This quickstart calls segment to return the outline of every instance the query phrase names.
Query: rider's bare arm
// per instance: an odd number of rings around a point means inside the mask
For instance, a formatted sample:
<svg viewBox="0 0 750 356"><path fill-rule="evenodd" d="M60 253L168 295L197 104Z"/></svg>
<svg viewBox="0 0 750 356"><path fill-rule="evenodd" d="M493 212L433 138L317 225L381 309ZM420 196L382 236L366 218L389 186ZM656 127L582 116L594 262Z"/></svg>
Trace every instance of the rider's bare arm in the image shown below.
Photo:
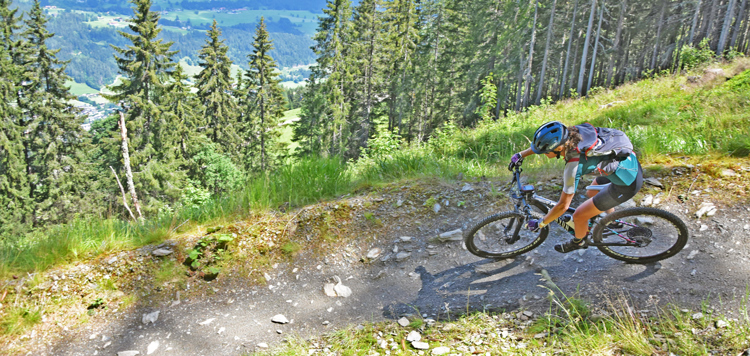
<svg viewBox="0 0 750 356"><path fill-rule="evenodd" d="M551 209L549 211L543 220L543 226L547 225L565 213L568 208L570 207L574 194L569 194L562 192L559 200L557 204Z"/></svg>
<svg viewBox="0 0 750 356"><path fill-rule="evenodd" d="M519 153L523 158L527 157L531 155L536 154L532 151L531 147L520 152Z"/></svg>

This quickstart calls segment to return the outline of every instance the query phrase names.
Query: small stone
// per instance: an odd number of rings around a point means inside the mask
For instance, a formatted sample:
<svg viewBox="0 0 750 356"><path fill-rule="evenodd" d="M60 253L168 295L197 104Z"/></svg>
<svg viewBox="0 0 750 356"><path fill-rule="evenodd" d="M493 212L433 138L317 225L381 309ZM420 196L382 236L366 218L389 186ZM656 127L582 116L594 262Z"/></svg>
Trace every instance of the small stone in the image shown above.
<svg viewBox="0 0 750 356"><path fill-rule="evenodd" d="M414 237L406 236L401 236L399 239L403 242L408 242L412 240L413 238Z"/></svg>
<svg viewBox="0 0 750 356"><path fill-rule="evenodd" d="M692 314L691 318L694 320L702 319L703 318L703 314L701 312L697 312L699 313Z"/></svg>
<svg viewBox="0 0 750 356"><path fill-rule="evenodd" d="M412 347L413 347L416 349L422 350L426 350L429 349L429 344L425 342L417 341L415 341L411 343Z"/></svg>
<svg viewBox="0 0 750 356"><path fill-rule="evenodd" d="M653 205L653 199L654 201L653 195L649 194L647 194L641 201L641 206L648 207L652 205Z"/></svg>
<svg viewBox="0 0 750 356"><path fill-rule="evenodd" d="M720 176L725 177L732 177L737 176L737 174L734 170L730 169L723 169L719 174Z"/></svg>
<svg viewBox="0 0 750 356"><path fill-rule="evenodd" d="M441 205L439 203L435 203L432 207L432 210L436 213L438 213L441 209Z"/></svg>
<svg viewBox="0 0 750 356"><path fill-rule="evenodd" d="M280 314L276 314L278 315L273 316L271 320L272 322L280 324L286 324L290 322L288 320L284 315Z"/></svg>
<svg viewBox="0 0 750 356"><path fill-rule="evenodd" d="M217 334L221 334L222 333L226 330L225 327L221 327L217 332Z"/></svg>
<svg viewBox="0 0 750 356"><path fill-rule="evenodd" d="M410 323L410 322L407 318L403 317L397 321L400 326L405 327L409 325Z"/></svg>
<svg viewBox="0 0 750 356"><path fill-rule="evenodd" d="M396 207L401 207L403 205L404 201L400 199L398 199L396 203Z"/></svg>
<svg viewBox="0 0 750 356"><path fill-rule="evenodd" d="M450 348L445 346L440 346L435 348L431 351L432 356L433 355L442 355L446 354L450 352Z"/></svg>
<svg viewBox="0 0 750 356"><path fill-rule="evenodd" d="M128 351L122 351L117 353L117 356L134 356L139 354L141 353L139 351L131 350Z"/></svg>
<svg viewBox="0 0 750 356"><path fill-rule="evenodd" d="M366 257L369 259L374 259L378 257L382 252L382 250L381 249L376 247L377 248L373 248L367 253Z"/></svg>
<svg viewBox="0 0 750 356"><path fill-rule="evenodd" d="M216 318L212 318L208 319L203 321L204 322L200 322L197 324L202 325L207 325L214 321L215 319Z"/></svg>
<svg viewBox="0 0 750 356"><path fill-rule="evenodd" d="M718 211L717 208L714 207L707 212L706 211L706 216L709 217L714 216L717 212Z"/></svg>
<svg viewBox="0 0 750 356"><path fill-rule="evenodd" d="M523 314L524 315L530 318L534 315L534 313L530 311L524 311Z"/></svg>
<svg viewBox="0 0 750 356"><path fill-rule="evenodd" d="M541 339L547 337L548 334L545 332L541 333L539 333L534 335L534 338L537 339Z"/></svg>
<svg viewBox="0 0 750 356"><path fill-rule="evenodd" d="M264 343L258 343L256 346L259 348L263 349L267 349L269 347L268 344Z"/></svg>
<svg viewBox="0 0 750 356"><path fill-rule="evenodd" d="M722 320L717 320L715 324L716 326L716 328L725 328L729 325L726 321Z"/></svg>
<svg viewBox="0 0 750 356"><path fill-rule="evenodd" d="M352 290L348 287L344 285L339 282L339 283L334 286L334 289L337 295L337 296L347 298L352 295Z"/></svg>
<svg viewBox="0 0 750 356"><path fill-rule="evenodd" d="M663 184L657 179L652 177L650 177L645 179L644 178L644 182L651 185L661 188L664 188Z"/></svg>
<svg viewBox="0 0 750 356"><path fill-rule="evenodd" d="M473 191L475 189L468 183L467 183L462 187L461 192Z"/></svg>
<svg viewBox="0 0 750 356"><path fill-rule="evenodd" d="M401 261L403 261L407 259L411 256L411 254L407 252L399 252L396 256L396 260L400 262Z"/></svg>
<svg viewBox="0 0 750 356"><path fill-rule="evenodd" d="M153 251L152 253L154 256L161 257L169 255L173 253L174 252L170 249L165 248L161 248Z"/></svg>
<svg viewBox="0 0 750 356"><path fill-rule="evenodd" d="M283 333L283 331L279 329L276 330L277 334L279 334L279 335Z"/></svg>
<svg viewBox="0 0 750 356"><path fill-rule="evenodd" d="M697 270L695 269L693 269L690 274L691 276L695 276L697 272Z"/></svg>
<svg viewBox="0 0 750 356"><path fill-rule="evenodd" d="M457 229L455 230L454 230L442 233L438 236L438 241L442 242L451 241L462 241L463 239L463 233L461 229Z"/></svg>
<svg viewBox="0 0 750 356"><path fill-rule="evenodd" d="M700 233L701 232L708 230L710 228L707 225L703 224L702 224L699 229Z"/></svg>
<svg viewBox="0 0 750 356"><path fill-rule="evenodd" d="M638 225L653 225L654 221L652 218L644 217L639 216L634 219L634 222Z"/></svg>
<svg viewBox="0 0 750 356"><path fill-rule="evenodd" d="M143 314L142 321L143 324L155 323L158 319L160 311L156 311L151 313Z"/></svg>
<svg viewBox="0 0 750 356"><path fill-rule="evenodd" d="M148 346L147 351L147 355L149 355L155 352L158 348L160 344L159 345L159 341L152 341Z"/></svg>
<svg viewBox="0 0 750 356"><path fill-rule="evenodd" d="M115 256L111 258L107 261L107 264L111 265L115 263L116 261L117 263L118 258L119 257Z"/></svg>
<svg viewBox="0 0 750 356"><path fill-rule="evenodd" d="M419 332L415 331L411 331L407 336L406 340L410 342L420 341L421 339L421 335Z"/></svg>
<svg viewBox="0 0 750 356"><path fill-rule="evenodd" d="M336 291L335 290L335 285L332 283L325 283L323 289L325 294L329 297L336 297L337 295Z"/></svg>
<svg viewBox="0 0 750 356"><path fill-rule="evenodd" d="M687 257L688 260L691 260L695 258L695 256L700 252L697 250L692 250Z"/></svg>

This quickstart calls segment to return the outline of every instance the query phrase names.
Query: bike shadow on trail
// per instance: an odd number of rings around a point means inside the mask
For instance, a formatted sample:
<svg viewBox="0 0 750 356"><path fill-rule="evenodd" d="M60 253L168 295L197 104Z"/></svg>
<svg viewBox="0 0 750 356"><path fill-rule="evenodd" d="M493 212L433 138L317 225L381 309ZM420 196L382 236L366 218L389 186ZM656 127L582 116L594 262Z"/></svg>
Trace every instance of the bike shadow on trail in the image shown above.
<svg viewBox="0 0 750 356"><path fill-rule="evenodd" d="M525 284L530 288L536 288L539 276L535 275L536 271L523 266L524 257L518 257L511 260L498 261L487 259L458 266L435 273L429 273L424 266L417 266L414 271L420 275L422 286L413 302L407 303L394 302L383 307L383 317L390 319L397 319L404 315L416 314L427 315L436 320L449 319L477 310L491 311L517 308L513 300L518 297L518 286Z"/></svg>
<svg viewBox="0 0 750 356"><path fill-rule="evenodd" d="M417 314L439 320L450 319L476 311L498 312L523 308L539 310L549 308L550 303L546 297L550 290L541 279L541 267L528 266L523 255L514 259L498 261L486 259L454 267L435 273L429 273L424 266L417 266L414 271L420 275L422 286L414 300L408 303L394 302L383 307L383 317L390 319L397 319L405 315ZM602 270L589 272L572 281L566 280L559 286L563 293L576 293L583 284L598 285L602 274ZM645 265L642 271L620 279L624 282L633 283L655 275L661 268L661 264L658 262ZM553 276L565 271L564 260L557 265L546 267Z"/></svg>

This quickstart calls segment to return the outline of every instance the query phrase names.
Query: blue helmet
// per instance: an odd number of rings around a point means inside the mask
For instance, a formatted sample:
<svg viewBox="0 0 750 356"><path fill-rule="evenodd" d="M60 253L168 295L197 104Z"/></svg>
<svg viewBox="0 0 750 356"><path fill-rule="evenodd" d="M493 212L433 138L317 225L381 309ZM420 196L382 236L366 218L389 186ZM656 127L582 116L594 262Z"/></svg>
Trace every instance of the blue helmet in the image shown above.
<svg viewBox="0 0 750 356"><path fill-rule="evenodd" d="M558 121L553 121L544 124L537 129L534 135L531 147L532 151L537 154L542 154L551 152L566 142L569 136L569 132L565 125Z"/></svg>

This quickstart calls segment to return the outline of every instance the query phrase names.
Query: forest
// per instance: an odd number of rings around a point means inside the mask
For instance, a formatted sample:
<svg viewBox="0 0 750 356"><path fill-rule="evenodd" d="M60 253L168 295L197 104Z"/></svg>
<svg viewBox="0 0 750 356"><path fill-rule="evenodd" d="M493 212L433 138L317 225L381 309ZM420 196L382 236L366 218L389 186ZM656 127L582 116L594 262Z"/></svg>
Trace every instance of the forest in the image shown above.
<svg viewBox="0 0 750 356"><path fill-rule="evenodd" d="M246 39L240 48L215 22L203 35L201 47L179 47L159 26L160 13L153 10L152 0L133 0L129 31L119 31L112 58L123 80L108 88L107 98L121 107L120 113L94 123L88 133L79 128L83 120L68 103L72 98L66 86L66 67L79 64L62 60L60 49L50 46L55 35L38 2L25 14L6 0L0 0L3 43L0 52L0 119L0 234L5 244L28 232L76 220L95 219L141 220L165 216L207 203L208 199L226 197L252 179L260 179L292 163L324 157L354 163L385 136L407 145L421 145L440 134L443 127L472 127L486 120L502 120L506 115L569 98L580 97L627 82L681 71L717 57L729 59L747 54L750 43L747 0L521 0L517 1L397 0L327 1L313 42L316 61L301 96L301 119L294 123L293 141L300 146L292 156L281 138L279 121L287 104L279 84L277 62L271 52L286 45L283 40L271 38L264 19L253 29L241 29ZM176 61L192 54L201 68L192 88ZM230 70L233 50L247 69L234 78Z"/></svg>

